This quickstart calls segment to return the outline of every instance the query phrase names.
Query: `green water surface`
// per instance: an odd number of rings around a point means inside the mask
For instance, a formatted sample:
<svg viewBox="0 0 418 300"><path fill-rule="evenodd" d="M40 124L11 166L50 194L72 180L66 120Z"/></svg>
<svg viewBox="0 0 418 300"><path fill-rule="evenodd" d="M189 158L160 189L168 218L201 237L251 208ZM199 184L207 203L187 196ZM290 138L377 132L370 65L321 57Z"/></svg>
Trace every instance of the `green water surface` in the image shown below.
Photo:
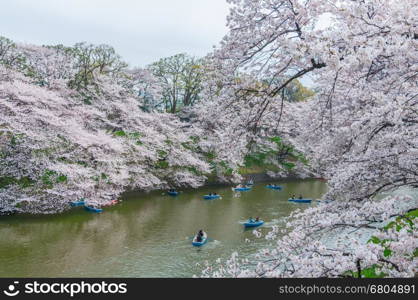
<svg viewBox="0 0 418 300"><path fill-rule="evenodd" d="M276 183L284 187L283 191L276 191L265 188L265 183L255 184L250 192L234 193L230 187L205 187L195 190L183 190L178 197L168 196L161 192L127 194L122 202L111 208L106 208L102 214L94 214L86 212L80 207L63 214L47 216L12 216L0 217L0 277L189 277L200 274L206 260L214 262L217 258L227 258L236 250L242 256L252 255L256 250L271 243L263 238L256 238L251 230L244 230L242 223L249 217L259 217L266 222L261 229L266 234L273 225L283 226L283 218L298 208L305 208L316 204L297 204L286 201L293 194L315 199L319 198L326 192L326 183L316 180L289 180ZM201 249L191 246L192 236L200 229L206 230L210 239ZM222 200L203 200L201 196L210 192L216 192L222 195Z"/></svg>

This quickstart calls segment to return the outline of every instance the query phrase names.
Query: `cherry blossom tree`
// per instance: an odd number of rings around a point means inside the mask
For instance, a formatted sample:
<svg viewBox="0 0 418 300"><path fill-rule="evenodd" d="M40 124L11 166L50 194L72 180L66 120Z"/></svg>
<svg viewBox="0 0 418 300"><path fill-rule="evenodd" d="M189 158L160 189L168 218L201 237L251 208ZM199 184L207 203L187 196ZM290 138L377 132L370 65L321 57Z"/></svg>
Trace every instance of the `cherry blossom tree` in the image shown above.
<svg viewBox="0 0 418 300"><path fill-rule="evenodd" d="M357 269L357 277L366 269L376 268L388 276L413 276L417 266L416 254L417 242L416 219L412 216L406 216L407 211L417 209L416 197L389 197L384 200L376 199L382 193L416 185L418 180L417 58L417 7L413 1L269 1L231 0L232 8L228 20L230 31L212 57L214 69L217 75L208 85L206 94L214 99L213 110L222 123L210 124L211 115L201 120L215 131L223 127L235 133L217 140L220 145L234 142L235 160L237 166L251 142L262 143L262 137L280 136L306 155L314 172L328 179L329 191L324 197L332 202L292 216L287 225L288 229L277 241L277 247L260 252L256 266L251 266L252 262L239 261L236 254L217 270L209 268L209 274L219 276L352 276ZM333 233L343 228L372 229L372 223L389 221L391 216L407 217L409 225L385 229L374 228L383 241L387 236L390 246L374 243L359 243L358 237L349 248L346 243L328 244L323 235ZM285 91L291 83L308 74L314 79L317 93L311 100L304 103L286 103ZM323 29L317 24L325 14L332 16L329 27ZM344 239L352 241L352 237L343 232ZM268 237L277 236L274 231Z"/></svg>
<svg viewBox="0 0 418 300"><path fill-rule="evenodd" d="M83 87L83 91L68 88L68 84L80 70L74 62L73 56L60 48L17 45L15 51L24 56L26 65L24 69L0 66L0 212L54 213L68 209L70 201L85 197L88 203L100 206L108 204L127 189L151 190L176 186L201 186L210 172L210 166L204 154L194 151L196 134L193 128L183 129L184 125L175 115L158 113L146 113L140 108L144 105L143 90L152 95L155 87L149 88L147 73L127 72L116 77L114 73L109 71L95 73L94 82ZM95 96L89 103L78 100L87 92ZM133 77L128 85L129 76Z"/></svg>

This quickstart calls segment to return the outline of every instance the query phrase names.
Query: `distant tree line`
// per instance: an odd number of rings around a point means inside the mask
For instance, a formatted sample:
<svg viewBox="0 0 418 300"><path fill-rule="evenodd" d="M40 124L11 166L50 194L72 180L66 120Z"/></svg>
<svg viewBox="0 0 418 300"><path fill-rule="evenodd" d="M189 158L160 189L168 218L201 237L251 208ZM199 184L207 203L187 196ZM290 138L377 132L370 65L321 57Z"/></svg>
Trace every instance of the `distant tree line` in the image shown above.
<svg viewBox="0 0 418 300"><path fill-rule="evenodd" d="M28 76L33 78L36 83L41 86L48 85L51 80L61 79L65 80L68 87L79 92L82 96L85 103L89 103L91 99L100 94L100 78L104 75L115 80L128 91L138 97L142 109L148 112L155 111L171 113L177 113L185 107L190 107L204 100L201 93L207 76L207 62L205 58L199 58L183 53L160 59L145 68L128 68L128 64L122 60L113 47L104 44L96 45L85 43L78 43L71 47L60 45L38 47L29 45L16 45L12 40L0 36L0 64L17 69ZM303 86L299 81L296 80L285 89L286 101L301 101L313 95L313 91Z"/></svg>

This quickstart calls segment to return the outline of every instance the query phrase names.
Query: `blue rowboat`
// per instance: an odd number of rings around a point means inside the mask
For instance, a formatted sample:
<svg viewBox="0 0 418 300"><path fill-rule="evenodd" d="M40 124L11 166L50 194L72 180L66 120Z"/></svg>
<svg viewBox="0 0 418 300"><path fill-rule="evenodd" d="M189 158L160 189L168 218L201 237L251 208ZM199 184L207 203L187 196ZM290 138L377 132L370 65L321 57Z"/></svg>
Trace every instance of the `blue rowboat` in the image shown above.
<svg viewBox="0 0 418 300"><path fill-rule="evenodd" d="M178 196L179 194L179 192L175 191L168 191L167 194L171 196Z"/></svg>
<svg viewBox="0 0 418 300"><path fill-rule="evenodd" d="M83 206L85 205L85 201L84 200L80 200L78 201L74 201L70 202L70 205L73 207Z"/></svg>
<svg viewBox="0 0 418 300"><path fill-rule="evenodd" d="M206 232L203 232L203 236L201 242L197 241L197 234L194 238L192 242L192 245L198 247L203 246L207 241L207 236Z"/></svg>
<svg viewBox="0 0 418 300"><path fill-rule="evenodd" d="M97 208L90 206L84 206L85 210L89 212L95 213L99 213L103 212L103 209Z"/></svg>
<svg viewBox="0 0 418 300"><path fill-rule="evenodd" d="M244 187L240 188L234 188L234 191L242 192L245 191L250 191L251 189L251 187Z"/></svg>
<svg viewBox="0 0 418 300"><path fill-rule="evenodd" d="M294 199L290 198L289 200L288 198L288 201L298 203L311 203L312 201L312 199Z"/></svg>
<svg viewBox="0 0 418 300"><path fill-rule="evenodd" d="M264 224L264 221L260 220L258 221L253 220L249 220L243 224L247 228L252 227L256 227L260 226Z"/></svg>
<svg viewBox="0 0 418 300"><path fill-rule="evenodd" d="M220 197L220 195L205 195L202 197L206 200L208 200L219 199Z"/></svg>
<svg viewBox="0 0 418 300"><path fill-rule="evenodd" d="M282 186L270 185L265 186L270 189L277 190L282 190Z"/></svg>

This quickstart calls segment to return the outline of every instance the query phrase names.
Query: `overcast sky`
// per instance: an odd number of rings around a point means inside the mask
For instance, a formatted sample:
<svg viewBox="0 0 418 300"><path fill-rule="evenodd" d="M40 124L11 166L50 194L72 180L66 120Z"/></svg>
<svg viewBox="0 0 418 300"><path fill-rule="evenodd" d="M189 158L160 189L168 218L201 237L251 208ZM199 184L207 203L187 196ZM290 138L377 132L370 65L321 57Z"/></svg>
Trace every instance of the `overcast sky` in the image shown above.
<svg viewBox="0 0 418 300"><path fill-rule="evenodd" d="M218 43L227 31L225 26L228 7L225 0L1 0L0 15L0 35L5 36L17 42L23 42L37 44L57 44L72 45L77 42L84 41L97 44L104 43L112 45L123 58L133 66L144 66L161 58L183 52L198 56L202 56L211 51L213 45Z"/></svg>

